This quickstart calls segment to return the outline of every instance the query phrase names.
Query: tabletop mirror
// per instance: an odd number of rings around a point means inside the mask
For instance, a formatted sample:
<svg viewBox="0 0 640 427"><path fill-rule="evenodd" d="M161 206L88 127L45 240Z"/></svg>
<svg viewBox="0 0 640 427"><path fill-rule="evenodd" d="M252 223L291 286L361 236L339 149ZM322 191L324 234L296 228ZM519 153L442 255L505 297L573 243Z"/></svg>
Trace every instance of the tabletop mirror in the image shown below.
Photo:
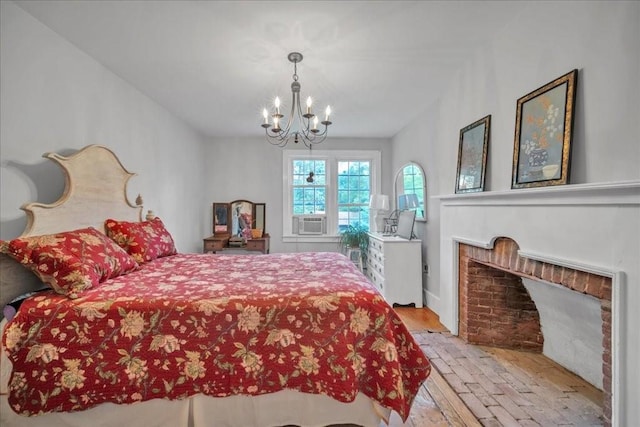
<svg viewBox="0 0 640 427"><path fill-rule="evenodd" d="M415 221L426 221L426 176L421 166L414 162L408 162L399 169L395 176L394 189L394 201L396 209L400 211L407 210L411 210L415 211Z"/></svg>
<svg viewBox="0 0 640 427"><path fill-rule="evenodd" d="M213 230L215 235L243 236L243 233L251 232L261 234L265 234L266 220L266 207L265 203L256 203L246 200L235 200L229 203L217 202L213 203Z"/></svg>

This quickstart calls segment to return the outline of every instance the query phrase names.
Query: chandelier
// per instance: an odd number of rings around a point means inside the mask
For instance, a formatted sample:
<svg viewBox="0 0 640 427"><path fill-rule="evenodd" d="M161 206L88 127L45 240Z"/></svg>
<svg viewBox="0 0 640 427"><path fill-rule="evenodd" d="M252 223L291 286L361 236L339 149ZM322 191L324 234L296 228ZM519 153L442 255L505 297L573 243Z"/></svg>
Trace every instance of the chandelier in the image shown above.
<svg viewBox="0 0 640 427"><path fill-rule="evenodd" d="M331 109L328 105L325 111L325 119L319 123L325 127L321 131L318 126L319 122L319 118L312 111L312 100L309 96L306 101L306 107L304 115L300 102L300 90L301 86L298 81L297 68L297 64L302 61L303 55L298 52L290 52L287 59L294 64L294 68L293 81L291 85L292 99L290 114L285 124L283 121L284 116L280 111L281 103L279 97L276 97L274 103L274 111L270 116L272 120L270 124L269 119L269 113L266 108L263 111L264 122L261 126L265 129L265 133L267 141L274 145L284 147L291 138L296 145L301 140L307 148L322 142L326 139L327 135L328 126L332 124L330 120Z"/></svg>

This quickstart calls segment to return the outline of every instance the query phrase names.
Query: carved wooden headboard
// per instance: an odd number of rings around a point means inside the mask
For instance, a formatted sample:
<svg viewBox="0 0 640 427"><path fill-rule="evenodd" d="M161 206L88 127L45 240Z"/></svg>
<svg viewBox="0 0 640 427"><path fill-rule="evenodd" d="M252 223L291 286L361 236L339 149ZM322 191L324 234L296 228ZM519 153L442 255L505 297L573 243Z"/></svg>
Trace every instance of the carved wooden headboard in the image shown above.
<svg viewBox="0 0 640 427"><path fill-rule="evenodd" d="M129 179L136 174L127 171L113 152L104 146L90 145L67 157L52 153L42 155L62 166L65 178L65 190L60 199L52 204L28 203L21 207L27 214L28 224L20 237L35 236L73 230L91 226L104 232L104 221L109 218L127 221L142 221L142 201L139 195L135 205L128 201L126 187ZM17 296L44 286L35 275L6 255L0 253L0 308Z"/></svg>

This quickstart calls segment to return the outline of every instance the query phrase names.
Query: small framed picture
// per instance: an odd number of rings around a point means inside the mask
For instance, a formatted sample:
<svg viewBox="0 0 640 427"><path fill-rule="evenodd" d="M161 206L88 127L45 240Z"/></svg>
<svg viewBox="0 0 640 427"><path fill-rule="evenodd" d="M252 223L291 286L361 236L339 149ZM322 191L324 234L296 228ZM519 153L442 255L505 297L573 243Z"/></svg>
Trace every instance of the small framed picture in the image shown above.
<svg viewBox="0 0 640 427"><path fill-rule="evenodd" d="M512 188L535 187L568 184L570 160L578 70L574 70L568 73L517 100L516 122L512 174Z"/></svg>
<svg viewBox="0 0 640 427"><path fill-rule="evenodd" d="M464 193L484 191L485 178L490 130L491 114L461 129L460 133L456 182L455 193Z"/></svg>

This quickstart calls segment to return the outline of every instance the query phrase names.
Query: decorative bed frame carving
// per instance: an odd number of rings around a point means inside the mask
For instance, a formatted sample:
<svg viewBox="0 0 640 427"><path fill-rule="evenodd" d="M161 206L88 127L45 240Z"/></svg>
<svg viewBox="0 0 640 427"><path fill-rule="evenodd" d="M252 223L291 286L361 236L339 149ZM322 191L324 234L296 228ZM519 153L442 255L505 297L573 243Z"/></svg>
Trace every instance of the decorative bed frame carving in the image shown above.
<svg viewBox="0 0 640 427"><path fill-rule="evenodd" d="M134 222L142 220L142 198L138 196L135 204L130 203L127 197L126 190L129 179L136 174L126 170L117 157L110 149L99 145L90 145L67 157L54 153L44 153L43 157L52 160L62 167L65 179L65 188L63 194L58 201L48 204L34 202L25 204L21 208L27 214L27 225L20 237L43 235L82 228L91 226L104 233L104 219L111 218ZM0 254L0 303L2 307L19 295L42 288L43 284L35 275L5 254Z"/></svg>
<svg viewBox="0 0 640 427"><path fill-rule="evenodd" d="M106 403L82 412L66 413L52 413L34 417L23 417L14 413L7 404L6 386L11 365L0 347L2 379L0 397L0 424L4 426L26 426L89 425L100 419L101 425L165 425L175 427L206 425L217 422L223 425L234 425L247 414L260 414L253 425L281 425L281 414L294 412L308 418L310 425L324 425L337 414L351 423L369 427L378 427L381 419L387 418L390 411L360 393L353 403L341 403L322 395L311 395L289 390L254 397L238 396L219 398L197 395L182 401L152 400L134 405L118 405ZM142 200L139 195L134 205L127 200L126 185L134 174L126 170L113 152L104 146L90 145L67 157L48 152L42 156L59 164L64 170L66 188L61 198L53 204L31 203L22 206L28 217L27 227L20 237L34 236L78 229L90 226L104 232L104 221L108 218L134 222L142 220ZM0 254L0 302L3 306L17 296L44 287L39 278L5 254ZM7 320L3 320L0 326L1 332Z"/></svg>
<svg viewBox="0 0 640 427"><path fill-rule="evenodd" d="M114 153L104 146L90 145L67 157L54 153L47 153L42 156L57 163L62 167L65 177L65 190L60 199L52 204L29 203L20 207L27 213L28 223L21 237L54 233L91 226L104 232L104 219L111 218L128 221L142 221L142 200L139 195L135 205L129 202L126 194L127 184L130 178L137 175L126 170Z"/></svg>

